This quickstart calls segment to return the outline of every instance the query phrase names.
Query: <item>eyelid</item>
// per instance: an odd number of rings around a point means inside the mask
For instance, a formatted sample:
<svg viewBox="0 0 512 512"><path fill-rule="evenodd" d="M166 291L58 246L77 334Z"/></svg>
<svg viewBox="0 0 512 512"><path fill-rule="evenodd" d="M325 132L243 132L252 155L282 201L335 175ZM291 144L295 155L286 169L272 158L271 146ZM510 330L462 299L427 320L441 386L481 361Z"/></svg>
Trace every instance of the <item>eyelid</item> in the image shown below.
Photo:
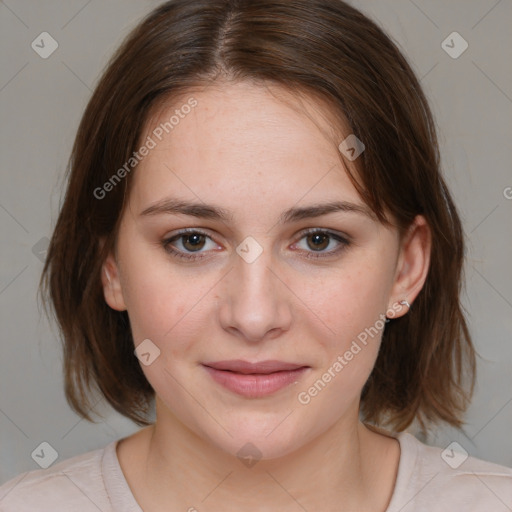
<svg viewBox="0 0 512 512"><path fill-rule="evenodd" d="M300 231L298 235L299 240L305 236L309 234L320 233L324 233L332 236L337 237L342 239L348 243L352 243L352 237L345 233L341 232L328 228L315 227L313 228L306 228Z"/></svg>

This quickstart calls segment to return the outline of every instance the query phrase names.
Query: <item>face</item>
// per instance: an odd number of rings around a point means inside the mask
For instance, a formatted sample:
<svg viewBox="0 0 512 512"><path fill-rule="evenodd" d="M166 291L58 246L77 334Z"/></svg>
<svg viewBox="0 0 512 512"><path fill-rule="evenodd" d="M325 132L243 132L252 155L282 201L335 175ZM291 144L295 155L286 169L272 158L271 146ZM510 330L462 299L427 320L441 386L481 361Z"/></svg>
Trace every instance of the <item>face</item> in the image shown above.
<svg viewBox="0 0 512 512"><path fill-rule="evenodd" d="M375 363L386 315L398 317L408 311L396 304L406 296L410 302L421 286L424 266L417 262L421 251L413 236L404 250L396 231L375 220L347 176L336 146L324 135L330 128L318 105L307 99L303 105L309 115L290 105L287 91L241 83L203 89L171 104L148 122L143 140L151 146L134 173L130 197L120 225L116 257L110 256L105 265L111 280L105 287L105 298L112 308L128 311L135 344L142 347L145 359L142 369L157 395L157 422L177 422L228 453L236 454L248 441L256 445L264 458L276 458L296 450L336 425L357 423L360 392ZM162 127L174 115L173 125L168 134Z"/></svg>

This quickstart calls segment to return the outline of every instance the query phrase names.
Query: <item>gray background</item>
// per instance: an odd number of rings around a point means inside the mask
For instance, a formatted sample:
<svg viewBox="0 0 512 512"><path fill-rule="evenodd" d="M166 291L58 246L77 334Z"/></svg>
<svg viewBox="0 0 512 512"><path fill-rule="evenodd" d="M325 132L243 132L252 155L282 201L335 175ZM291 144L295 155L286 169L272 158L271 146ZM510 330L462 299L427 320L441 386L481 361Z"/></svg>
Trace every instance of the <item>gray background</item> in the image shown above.
<svg viewBox="0 0 512 512"><path fill-rule="evenodd" d="M106 420L93 425L79 418L67 407L62 389L60 344L55 326L49 326L36 303L36 291L42 267L41 253L55 223L63 190L64 172L78 122L95 83L109 56L139 19L160 2L139 0L46 0L9 0L0 3L2 73L0 78L1 150L0 226L1 230L0 305L1 350L0 357L0 484L22 471L39 468L30 455L43 440L50 443L58 453L58 461L100 447L139 428L105 407ZM468 238L467 293L464 297L479 358L477 391L467 416L466 435L449 428L441 428L425 442L443 447L456 440L471 455L512 467L512 343L512 277L510 273L512 220L512 149L511 31L512 3L508 0L414 0L374 0L351 2L378 21L399 44L421 78L438 122L446 176L461 212ZM45 30L58 42L58 48L48 59L42 59L30 45ZM455 30L470 44L467 50L455 60L440 45Z"/></svg>

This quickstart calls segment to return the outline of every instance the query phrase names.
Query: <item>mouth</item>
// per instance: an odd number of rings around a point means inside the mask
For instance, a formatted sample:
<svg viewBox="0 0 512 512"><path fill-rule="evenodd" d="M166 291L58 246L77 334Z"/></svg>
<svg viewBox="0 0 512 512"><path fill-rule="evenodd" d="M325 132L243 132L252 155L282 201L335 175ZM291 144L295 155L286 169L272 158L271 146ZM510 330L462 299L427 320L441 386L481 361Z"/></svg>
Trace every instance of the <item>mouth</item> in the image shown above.
<svg viewBox="0 0 512 512"><path fill-rule="evenodd" d="M234 393L250 398L257 398L271 395L299 380L311 367L303 365L272 360L263 361L254 363L240 360L231 360L206 363L202 365L215 382Z"/></svg>

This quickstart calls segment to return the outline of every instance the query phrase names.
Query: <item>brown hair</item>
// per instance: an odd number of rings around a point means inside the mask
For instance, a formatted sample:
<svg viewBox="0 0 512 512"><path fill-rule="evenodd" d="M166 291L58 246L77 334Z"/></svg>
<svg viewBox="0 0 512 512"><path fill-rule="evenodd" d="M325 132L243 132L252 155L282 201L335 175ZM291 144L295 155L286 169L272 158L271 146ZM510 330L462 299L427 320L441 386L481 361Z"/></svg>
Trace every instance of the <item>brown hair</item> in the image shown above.
<svg viewBox="0 0 512 512"><path fill-rule="evenodd" d="M376 365L361 395L361 414L365 421L402 431L417 418L422 429L441 420L461 429L461 418L472 396L475 378L475 354L460 302L464 249L461 222L440 171L439 153L432 113L416 77L400 51L373 21L340 0L173 0L155 9L131 32L111 60L96 87L80 123L68 168L68 188L51 241L39 289L50 299L63 336L66 399L75 411L90 421L91 393L95 387L117 411L141 425L149 424L148 413L154 394L136 357L127 313L110 310L104 299L100 273L105 256L114 248L117 231L131 181L130 173L110 191L107 200L98 199L94 193L134 154L151 108L198 85L207 86L219 78L278 84L293 92L304 92L324 101L340 124L343 120L367 148L358 159L357 175L349 175L361 196L383 224L388 222L385 212L390 213L402 234L418 214L424 215L432 231L431 263L426 282L408 314L387 324Z"/></svg>

